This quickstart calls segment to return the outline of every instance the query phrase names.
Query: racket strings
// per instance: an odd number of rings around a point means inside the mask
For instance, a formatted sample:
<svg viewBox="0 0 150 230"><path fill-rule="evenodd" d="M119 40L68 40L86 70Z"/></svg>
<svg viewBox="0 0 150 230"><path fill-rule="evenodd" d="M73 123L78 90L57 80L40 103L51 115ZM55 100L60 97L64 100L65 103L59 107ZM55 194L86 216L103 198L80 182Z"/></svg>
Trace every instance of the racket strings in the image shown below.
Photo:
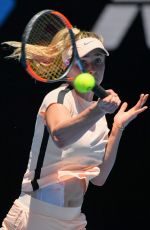
<svg viewBox="0 0 150 230"><path fill-rule="evenodd" d="M27 57L28 59L28 63L34 72L41 77L48 80L54 80L59 78L63 75L67 68L64 64L62 60L62 53L66 47L66 36L68 41L70 38L69 31L67 28L66 31L67 37L66 35L62 38L60 38L59 33L61 31L66 28L64 23L55 15L48 13L39 18L34 24L30 33L30 35L28 39L28 44L34 46L32 52L28 51L28 45L26 47L26 52L28 53ZM69 41L69 46L71 43L71 41Z"/></svg>

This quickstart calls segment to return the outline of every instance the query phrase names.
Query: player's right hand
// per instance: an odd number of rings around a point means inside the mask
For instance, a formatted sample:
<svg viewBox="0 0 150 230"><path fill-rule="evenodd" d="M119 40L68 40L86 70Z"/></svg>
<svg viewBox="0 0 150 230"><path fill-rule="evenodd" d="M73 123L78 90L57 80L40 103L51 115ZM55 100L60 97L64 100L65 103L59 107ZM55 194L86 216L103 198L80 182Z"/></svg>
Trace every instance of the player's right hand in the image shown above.
<svg viewBox="0 0 150 230"><path fill-rule="evenodd" d="M108 96L102 99L99 99L97 105L101 111L105 114L109 113L110 114L114 113L117 110L121 103L121 101L117 93L116 93L111 89L107 90L106 90L109 94Z"/></svg>

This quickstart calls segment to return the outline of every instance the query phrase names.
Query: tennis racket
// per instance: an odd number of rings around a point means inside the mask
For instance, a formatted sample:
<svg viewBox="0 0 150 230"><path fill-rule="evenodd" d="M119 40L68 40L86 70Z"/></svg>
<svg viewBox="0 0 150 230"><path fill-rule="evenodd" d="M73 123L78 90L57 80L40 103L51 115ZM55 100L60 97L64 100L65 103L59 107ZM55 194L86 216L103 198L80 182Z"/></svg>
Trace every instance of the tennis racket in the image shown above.
<svg viewBox="0 0 150 230"><path fill-rule="evenodd" d="M64 15L57 11L51 10L44 10L34 15L31 19L27 25L24 32L22 37L21 58L20 60L29 75L38 81L45 83L52 83L60 81L73 81L73 79L66 77L71 68L74 63L76 63L82 72L87 72L82 63L79 56L76 45L75 40L74 32L72 30L73 27L69 21ZM108 94L101 86L95 85L92 90L97 97L103 98L107 96ZM62 54L68 47L72 47L72 55L68 63L64 63L62 56ZM59 39L59 34L61 30L65 30L65 34L64 38Z"/></svg>

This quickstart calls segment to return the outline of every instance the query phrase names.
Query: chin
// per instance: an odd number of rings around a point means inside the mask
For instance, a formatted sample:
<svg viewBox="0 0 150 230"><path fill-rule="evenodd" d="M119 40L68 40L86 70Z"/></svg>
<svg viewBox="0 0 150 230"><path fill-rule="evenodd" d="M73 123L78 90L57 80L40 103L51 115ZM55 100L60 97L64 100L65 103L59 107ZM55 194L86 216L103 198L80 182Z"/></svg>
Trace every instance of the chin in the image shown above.
<svg viewBox="0 0 150 230"><path fill-rule="evenodd" d="M101 81L96 79L97 86L98 84L99 86L102 82L102 79Z"/></svg>
<svg viewBox="0 0 150 230"><path fill-rule="evenodd" d="M96 81L97 85L100 85L102 83L103 79L103 77L100 78L100 76L94 76Z"/></svg>

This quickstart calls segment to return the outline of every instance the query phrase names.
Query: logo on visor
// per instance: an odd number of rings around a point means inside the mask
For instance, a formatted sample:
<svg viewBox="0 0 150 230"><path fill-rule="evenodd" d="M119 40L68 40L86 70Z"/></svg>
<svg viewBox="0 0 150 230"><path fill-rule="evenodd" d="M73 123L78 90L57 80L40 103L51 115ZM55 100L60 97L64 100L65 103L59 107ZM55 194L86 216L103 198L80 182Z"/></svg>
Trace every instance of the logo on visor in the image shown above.
<svg viewBox="0 0 150 230"><path fill-rule="evenodd" d="M85 42L82 44L87 45L92 42L94 41L87 41L89 42Z"/></svg>

